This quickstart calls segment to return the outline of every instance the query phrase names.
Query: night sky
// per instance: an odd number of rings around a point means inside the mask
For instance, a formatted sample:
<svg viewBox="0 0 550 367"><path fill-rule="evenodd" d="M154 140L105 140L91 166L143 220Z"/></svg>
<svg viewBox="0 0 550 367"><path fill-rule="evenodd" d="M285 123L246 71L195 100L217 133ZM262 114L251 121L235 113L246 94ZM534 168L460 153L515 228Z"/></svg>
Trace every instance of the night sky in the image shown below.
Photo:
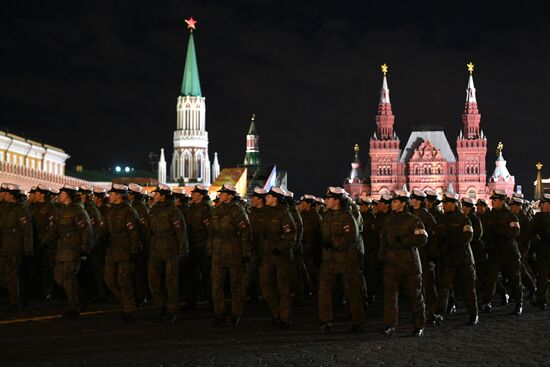
<svg viewBox="0 0 550 367"><path fill-rule="evenodd" d="M513 7L500 2L491 6L447 1L351 2L239 0L153 1L149 0L73 1L10 1L2 5L0 97L0 128L60 147L71 155L68 165L84 164L85 168L98 168L124 164L150 170L148 154L164 147L170 160L173 132L176 126L175 107L181 84L189 32L183 19L193 16L198 22L195 38L201 84L206 101L211 160L217 151L223 168L243 162L246 136L252 112L256 112L263 162L272 162L288 170L290 191L319 194L329 185L340 185L349 172L355 142L363 146L359 157L368 164L368 142L373 133L382 77L379 64L389 64L388 78L397 133L404 147L412 127L428 124L443 127L453 150L460 127L468 75L466 65L471 60L476 66L474 75L483 130L488 138L488 176L493 172L496 144L502 140L509 170L530 196L536 172L535 163L542 160L544 176L550 176L548 147L550 108L550 39L549 12L544 8L515 2Z"/></svg>

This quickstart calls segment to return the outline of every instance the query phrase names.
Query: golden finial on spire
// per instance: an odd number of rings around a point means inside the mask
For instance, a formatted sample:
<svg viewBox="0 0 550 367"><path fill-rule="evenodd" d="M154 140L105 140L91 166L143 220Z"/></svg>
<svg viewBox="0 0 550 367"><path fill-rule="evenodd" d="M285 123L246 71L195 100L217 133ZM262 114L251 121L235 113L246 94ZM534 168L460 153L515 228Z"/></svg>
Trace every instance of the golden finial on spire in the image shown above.
<svg viewBox="0 0 550 367"><path fill-rule="evenodd" d="M354 147L355 156L357 159L360 149L360 148L358 144L355 144Z"/></svg>
<svg viewBox="0 0 550 367"><path fill-rule="evenodd" d="M469 70L470 75L472 75L474 70L474 65L471 61L468 65L467 63L468 72Z"/></svg>
<svg viewBox="0 0 550 367"><path fill-rule="evenodd" d="M385 63L381 65L381 69L383 73L383 74L385 77L388 71L388 65Z"/></svg>
<svg viewBox="0 0 550 367"><path fill-rule="evenodd" d="M504 146L502 142L499 142L496 149L496 153L497 157L501 155Z"/></svg>
<svg viewBox="0 0 550 367"><path fill-rule="evenodd" d="M543 165L541 162L538 162L536 165L536 167L538 170L539 171L542 169Z"/></svg>

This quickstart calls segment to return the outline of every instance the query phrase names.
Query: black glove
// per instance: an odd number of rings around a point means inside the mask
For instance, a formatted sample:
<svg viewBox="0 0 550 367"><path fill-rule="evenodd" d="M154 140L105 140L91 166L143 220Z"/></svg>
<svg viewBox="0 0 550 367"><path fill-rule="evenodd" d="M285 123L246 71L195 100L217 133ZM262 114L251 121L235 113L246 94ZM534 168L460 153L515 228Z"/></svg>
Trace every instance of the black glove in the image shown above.
<svg viewBox="0 0 550 367"><path fill-rule="evenodd" d="M272 255L277 256L279 256L283 254L283 252L277 248L276 248L272 250Z"/></svg>
<svg viewBox="0 0 550 367"><path fill-rule="evenodd" d="M246 264L250 262L250 257L248 256L243 256L242 259L243 264Z"/></svg>

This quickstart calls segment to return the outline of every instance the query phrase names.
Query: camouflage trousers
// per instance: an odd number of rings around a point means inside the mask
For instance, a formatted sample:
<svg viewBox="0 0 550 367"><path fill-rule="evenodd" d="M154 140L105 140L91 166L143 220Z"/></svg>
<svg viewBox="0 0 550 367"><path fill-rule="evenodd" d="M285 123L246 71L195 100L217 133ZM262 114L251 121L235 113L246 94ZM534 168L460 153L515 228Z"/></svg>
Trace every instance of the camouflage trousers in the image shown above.
<svg viewBox="0 0 550 367"><path fill-rule="evenodd" d="M384 270L384 285L385 289L384 306L384 324L388 326L396 326L398 322L398 316L399 310L398 305L400 285L408 292L408 297L411 303L411 308L413 315L414 326L417 328L423 328L426 322L425 313L425 305L423 296L422 275L409 271L405 271L393 266L386 266Z"/></svg>
<svg viewBox="0 0 550 367"><path fill-rule="evenodd" d="M362 261L359 253L355 250L346 252L332 253L331 257L323 259L320 270L319 281L318 301L319 305L319 319L323 322L332 322L334 317L333 298L332 292L334 288L338 275L342 278L350 309L351 316L353 323L360 324L364 322L363 285L361 269L359 261Z"/></svg>
<svg viewBox="0 0 550 367"><path fill-rule="evenodd" d="M250 287L259 287L258 278L260 263L260 257L256 255L250 255L250 261L246 264L244 273L243 278L243 293L245 297L248 296L249 292L254 292Z"/></svg>
<svg viewBox="0 0 550 367"><path fill-rule="evenodd" d="M54 269L54 278L57 284L59 284L65 291L68 303L68 308L71 310L77 310L80 305L79 293L78 274L81 264L80 260L75 260L71 261L57 262Z"/></svg>
<svg viewBox="0 0 550 367"><path fill-rule="evenodd" d="M224 288L227 275L229 274L230 279L231 297L231 311L233 316L240 317L243 313L244 303L243 280L243 265L240 263L226 264L218 262L213 262L211 270L212 288L212 302L214 311L217 316L221 316L225 311L225 295Z"/></svg>
<svg viewBox="0 0 550 367"><path fill-rule="evenodd" d="M183 292L187 304L191 306L195 306L199 298L203 295L205 300L210 300L211 294L211 266L206 251L199 248L191 248L189 255L184 265L182 282Z"/></svg>
<svg viewBox="0 0 550 367"><path fill-rule="evenodd" d="M476 289L475 284L475 280L476 278L474 265L451 266L443 265L439 273L439 286L437 302L436 313L442 314L447 310L447 306L450 290L454 282L455 273L460 275L465 302L469 315L473 316L478 314Z"/></svg>
<svg viewBox="0 0 550 367"><path fill-rule="evenodd" d="M150 259L148 265L148 277L149 287L155 308L157 312L162 310L164 307L170 313L174 314L177 312L179 301L179 258L166 260L154 259ZM164 284L162 284L162 280L164 277Z"/></svg>
<svg viewBox="0 0 550 367"><path fill-rule="evenodd" d="M106 261L104 268L104 277L106 285L122 304L124 313L129 314L134 314L136 311L136 303L132 281L133 277L134 264L127 262L116 262Z"/></svg>
<svg viewBox="0 0 550 367"><path fill-rule="evenodd" d="M19 268L21 264L21 256L0 256L0 285L8 291L10 299L10 304L15 305L20 304L20 283L18 274Z"/></svg>
<svg viewBox="0 0 550 367"><path fill-rule="evenodd" d="M292 260L288 257L282 255L278 256L270 255L262 259L259 271L259 277L260 287L263 297L267 302L274 316L288 322L292 316L292 312L290 288L291 279L293 268Z"/></svg>

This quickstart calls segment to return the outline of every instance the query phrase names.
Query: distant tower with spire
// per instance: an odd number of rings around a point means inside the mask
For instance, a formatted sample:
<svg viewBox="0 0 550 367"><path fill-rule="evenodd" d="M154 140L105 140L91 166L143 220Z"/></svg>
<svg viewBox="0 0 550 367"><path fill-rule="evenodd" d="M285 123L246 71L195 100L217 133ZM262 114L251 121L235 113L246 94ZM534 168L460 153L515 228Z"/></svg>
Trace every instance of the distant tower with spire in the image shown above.
<svg viewBox="0 0 550 367"><path fill-rule="evenodd" d="M504 158L502 153L503 149L503 145L500 141L496 150L497 159L495 163L495 169L493 173L489 179L488 187L490 192L497 190L504 190L510 196L514 191L515 181L515 177L511 175L506 166L506 161Z"/></svg>
<svg viewBox="0 0 550 367"><path fill-rule="evenodd" d="M190 32L183 78L180 94L177 99L176 109L177 113L177 128L174 133L173 143L174 147L170 171L170 180L183 182L186 186L198 183L210 185L211 181L211 166L208 153L208 132L206 131L205 98L202 94L199 77L197 60L195 51L194 34L197 22L192 18L185 21Z"/></svg>
<svg viewBox="0 0 550 367"><path fill-rule="evenodd" d="M370 186L367 181L366 174L359 157L360 148L358 144L355 144L354 149L354 159L351 165L351 169L349 177L346 178L344 182L344 187L346 191L350 194L352 198L357 199L368 194L370 191Z"/></svg>
<svg viewBox="0 0 550 367"><path fill-rule="evenodd" d="M464 112L462 116L463 127L457 140L457 152L458 156L457 169L457 192L462 196L469 196L473 198L480 197L484 197L486 189L486 164L487 140L483 132L480 128L481 113L479 113L473 77L474 64L470 62L467 66L469 74Z"/></svg>
<svg viewBox="0 0 550 367"><path fill-rule="evenodd" d="M385 63L381 67L383 75L382 89L380 91L380 97L376 119L376 131L370 139L370 148L369 152L371 167L371 183L372 195L380 195L391 192L396 187L405 183L403 174L400 175L401 167L399 163L400 149L400 141L394 130L394 117L390 100L390 93L387 80L388 67Z"/></svg>
<svg viewBox="0 0 550 367"><path fill-rule="evenodd" d="M246 137L246 152L244 160L244 165L257 165L261 164L260 150L259 145L260 138L257 131L256 126L255 120L256 118L255 114L252 114L250 127L248 133Z"/></svg>
<svg viewBox="0 0 550 367"><path fill-rule="evenodd" d="M158 164L158 179L159 183L166 183L167 174L166 169L166 164L164 150L165 149L161 148L160 158Z"/></svg>

